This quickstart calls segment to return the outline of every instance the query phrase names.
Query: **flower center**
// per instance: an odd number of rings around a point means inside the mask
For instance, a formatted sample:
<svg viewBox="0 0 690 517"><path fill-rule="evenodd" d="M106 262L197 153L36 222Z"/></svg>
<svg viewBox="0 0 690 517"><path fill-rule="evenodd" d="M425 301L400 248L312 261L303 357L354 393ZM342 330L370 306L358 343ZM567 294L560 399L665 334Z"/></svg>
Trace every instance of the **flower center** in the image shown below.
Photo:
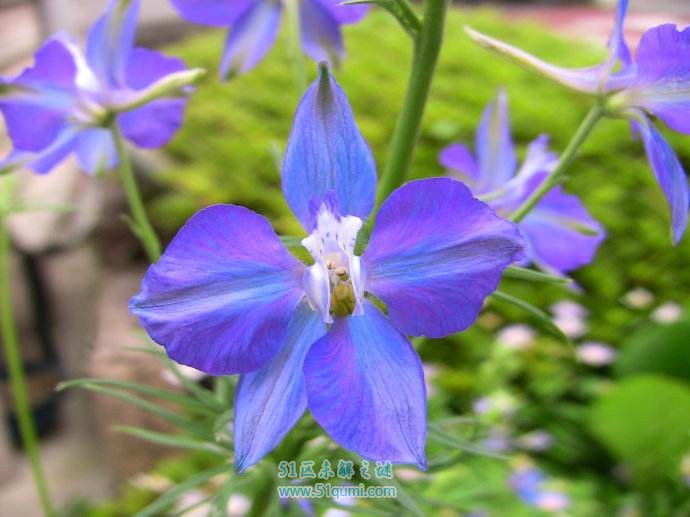
<svg viewBox="0 0 690 517"><path fill-rule="evenodd" d="M309 301L313 308L322 314L324 322L332 323L334 318L340 318L352 315L361 314L363 294L360 258L354 254L355 241L363 222L359 218L352 216L341 217L332 206L324 203L318 211L316 228L302 243L315 260L314 265L308 267L304 275L303 284Z"/></svg>
<svg viewBox="0 0 690 517"><path fill-rule="evenodd" d="M356 298L353 285L348 271L346 267L338 264L334 261L330 259L326 261L326 267L329 275L330 291L330 315L337 317L344 317L352 314L356 307Z"/></svg>

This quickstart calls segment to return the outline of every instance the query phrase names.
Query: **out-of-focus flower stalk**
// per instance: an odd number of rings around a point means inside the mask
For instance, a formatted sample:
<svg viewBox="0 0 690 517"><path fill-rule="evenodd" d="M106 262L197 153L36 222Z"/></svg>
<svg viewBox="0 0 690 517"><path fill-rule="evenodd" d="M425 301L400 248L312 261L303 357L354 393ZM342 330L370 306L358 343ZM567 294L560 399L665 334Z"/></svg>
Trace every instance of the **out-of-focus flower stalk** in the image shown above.
<svg viewBox="0 0 690 517"><path fill-rule="evenodd" d="M52 517L56 515L51 502L41 462L37 433L30 406L26 377L20 351L20 346L12 308L11 271L11 243L7 220L10 210L11 196L10 192L12 177L0 179L0 323L4 353L8 368L11 387L21 440L30 463L34 481L45 517Z"/></svg>
<svg viewBox="0 0 690 517"><path fill-rule="evenodd" d="M161 252L161 247L160 242L149 220L141 197L121 131L117 123L113 123L111 129L118 157L121 176L127 199L131 209L132 217L131 226L133 231L142 244L150 261L154 264L159 259Z"/></svg>
<svg viewBox="0 0 690 517"><path fill-rule="evenodd" d="M288 25L288 36L289 38L288 51L290 62L293 72L293 78L297 92L301 95L306 89L308 85L303 55L300 45L300 33L299 10L298 0L287 0L286 5L286 10Z"/></svg>
<svg viewBox="0 0 690 517"><path fill-rule="evenodd" d="M544 180L537 190L510 216L510 221L519 222L527 216L530 212L548 192L559 184L563 182L569 168L580 149L589 136L596 125L603 117L605 113L604 107L601 101L597 101L586 116L563 153L561 155L558 164L550 174Z"/></svg>

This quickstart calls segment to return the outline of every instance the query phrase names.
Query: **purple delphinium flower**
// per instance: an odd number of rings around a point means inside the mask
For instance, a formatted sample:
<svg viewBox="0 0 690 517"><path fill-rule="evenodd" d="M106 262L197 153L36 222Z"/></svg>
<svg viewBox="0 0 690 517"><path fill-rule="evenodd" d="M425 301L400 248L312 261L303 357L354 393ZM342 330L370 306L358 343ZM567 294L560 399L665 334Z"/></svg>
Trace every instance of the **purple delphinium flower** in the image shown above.
<svg viewBox="0 0 690 517"><path fill-rule="evenodd" d="M280 19L284 8L285 0L171 0L180 15L191 22L213 26L230 27L221 63L221 76L226 77L249 71L262 59L274 44L278 31ZM341 25L359 22L365 15L368 7L363 5L351 6L341 5L341 0L297 0L301 41L305 53L318 62L327 61L336 65L344 56L344 48Z"/></svg>
<svg viewBox="0 0 690 517"><path fill-rule="evenodd" d="M524 163L518 168L515 150L511 135L506 96L501 90L497 100L486 108L476 135L476 156L463 144L453 144L444 149L440 155L440 161L452 176L467 184L475 196L487 198L487 203L501 216L506 217L519 208L531 195L557 164L557 156L548 150L548 136L542 134L530 144ZM539 202L535 207L518 225L526 241L526 255L534 263L547 270L561 274L568 272L591 262L605 234L598 222L594 220L576 197L568 194L560 187L556 187Z"/></svg>
<svg viewBox="0 0 690 517"><path fill-rule="evenodd" d="M0 111L4 116L14 149L7 160L0 165L25 165L39 173L47 173L72 152L76 153L80 166L89 173L111 168L118 163L113 138L107 126L115 115L125 138L141 148L156 148L165 145L181 124L186 100L180 97L157 98L125 112L114 114L114 107L138 104L146 93L160 81L186 69L182 61L145 48L133 47L140 0L123 1L111 0L106 12L90 29L85 54L68 35L60 34L50 39L36 52L34 64L19 75L5 83L6 94L0 93Z"/></svg>
<svg viewBox="0 0 690 517"><path fill-rule="evenodd" d="M302 242L315 261L307 267L288 252L265 218L241 206L217 205L200 211L181 229L158 262L150 268L130 306L154 341L164 346L172 359L214 375L241 374L235 404L235 464L240 472L255 463L276 446L307 409L336 442L368 459L425 465L426 405L422 364L406 335L440 337L463 330L475 322L485 297L497 288L503 269L521 257L521 238L515 225L496 216L490 208L474 198L463 184L443 177L410 182L391 194L379 211L366 251L359 257L354 246L362 223L374 207L376 179L373 157L357 127L346 96L324 67L318 80L309 88L298 109L283 164L282 189L289 205L309 235Z"/></svg>
<svg viewBox="0 0 690 517"><path fill-rule="evenodd" d="M674 24L665 24L648 30L642 37L634 60L624 39L623 26L628 0L619 0L614 28L609 45L609 56L602 65L577 69L562 68L545 62L519 49L471 30L470 35L479 43L506 55L550 78L578 91L599 95L609 95L608 108L627 117L632 123L635 133L641 135L650 165L669 205L672 223L672 235L674 243L680 242L687 225L689 192L687 177L677 156L664 137L654 126L647 113L657 116L673 130L690 135L690 68L686 65L690 59L690 27L680 32Z"/></svg>

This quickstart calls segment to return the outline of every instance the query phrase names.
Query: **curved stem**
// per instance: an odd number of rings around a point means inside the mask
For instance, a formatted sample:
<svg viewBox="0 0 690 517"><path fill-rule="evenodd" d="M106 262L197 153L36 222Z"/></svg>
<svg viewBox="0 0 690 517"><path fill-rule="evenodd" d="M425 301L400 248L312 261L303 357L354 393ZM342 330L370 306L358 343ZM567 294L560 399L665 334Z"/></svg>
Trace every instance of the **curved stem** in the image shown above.
<svg viewBox="0 0 690 517"><path fill-rule="evenodd" d="M291 65L293 73L293 79L298 95L301 96L307 88L307 77L303 55L300 42L299 9L298 0L288 0L285 6L288 23L288 55Z"/></svg>
<svg viewBox="0 0 690 517"><path fill-rule="evenodd" d="M51 517L55 515L47 487L45 476L41 464L37 433L31 410L26 379L12 307L11 278L10 264L11 242L6 219L9 212L9 194L6 190L5 182L0 182L0 195L3 199L0 203L0 274L0 322L3 346L6 362L8 367L11 386L21 439L30 464L34 481L44 513L47 517Z"/></svg>
<svg viewBox="0 0 690 517"><path fill-rule="evenodd" d="M527 216L530 212L543 198L550 190L562 182L569 168L581 147L591 133L593 129L599 121L604 116L605 110L601 102L597 102L588 113L575 134L562 154L555 168L542 182L537 190L511 215L509 219L515 222L519 222Z"/></svg>
<svg viewBox="0 0 690 517"><path fill-rule="evenodd" d="M121 132L116 122L111 125L111 130L119 159L121 175L125 191L130 207L132 215L131 227L134 232L142 244L152 264L159 259L161 252L161 248L160 243L148 219L129 158Z"/></svg>
<svg viewBox="0 0 690 517"><path fill-rule="evenodd" d="M426 0L425 12L421 30L415 44L413 63L405 100L393 136L388 161L378 188L377 207L387 198L389 194L403 183L407 176L421 128L421 124L443 39L448 0Z"/></svg>

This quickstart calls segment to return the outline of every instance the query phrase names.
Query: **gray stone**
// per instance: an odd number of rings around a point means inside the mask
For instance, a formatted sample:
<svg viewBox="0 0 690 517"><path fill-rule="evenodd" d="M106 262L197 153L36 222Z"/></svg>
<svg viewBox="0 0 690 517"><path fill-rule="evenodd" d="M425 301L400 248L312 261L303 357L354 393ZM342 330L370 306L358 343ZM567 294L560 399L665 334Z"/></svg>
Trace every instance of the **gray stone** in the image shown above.
<svg viewBox="0 0 690 517"><path fill-rule="evenodd" d="M167 388L171 387L161 378L164 369L160 362L151 355L136 351L130 351L125 348L145 344L145 338L135 318L128 313L127 304L130 297L137 292L144 272L140 270L130 271L109 271L103 279L102 293L98 306L98 327L94 352L89 363L89 376L120 380ZM174 453L174 449L162 447L112 430L114 426L135 426L161 432L170 432L173 428L159 418L141 410L130 404L105 396L95 396L97 423L105 453L117 481L124 481L136 474L148 470L164 457Z"/></svg>

